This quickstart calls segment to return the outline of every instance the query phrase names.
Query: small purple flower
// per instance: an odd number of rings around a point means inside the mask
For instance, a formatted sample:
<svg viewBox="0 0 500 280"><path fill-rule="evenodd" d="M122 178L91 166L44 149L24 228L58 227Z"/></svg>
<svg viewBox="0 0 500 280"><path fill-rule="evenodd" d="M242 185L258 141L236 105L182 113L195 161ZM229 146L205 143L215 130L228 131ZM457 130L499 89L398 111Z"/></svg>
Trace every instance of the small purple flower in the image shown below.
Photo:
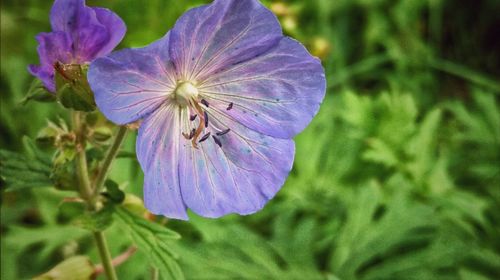
<svg viewBox="0 0 500 280"><path fill-rule="evenodd" d="M84 64L93 61L95 58L109 54L122 39L126 31L125 23L114 13L108 9L96 7L87 7L84 0L55 0L50 13L50 18L51 26L53 31L49 33L41 33L36 36L39 45L37 50L40 58L40 65L30 65L29 68L30 73L42 80L46 88L51 92L55 92L54 69L55 62L66 64Z"/></svg>
<svg viewBox="0 0 500 280"><path fill-rule="evenodd" d="M260 210L280 189L292 167L295 149L292 138L306 127L318 110L325 93L325 76L320 61L310 55L300 43L283 35L277 18L256 0L216 0L211 4L187 11L163 38L143 48L122 50L96 60L91 64L88 77L99 108L111 121L122 125L142 119L136 147L138 159L145 174L144 195L146 207L153 213L179 219L187 219L186 209L190 208L197 214L208 217L217 217L230 213L249 214Z"/></svg>

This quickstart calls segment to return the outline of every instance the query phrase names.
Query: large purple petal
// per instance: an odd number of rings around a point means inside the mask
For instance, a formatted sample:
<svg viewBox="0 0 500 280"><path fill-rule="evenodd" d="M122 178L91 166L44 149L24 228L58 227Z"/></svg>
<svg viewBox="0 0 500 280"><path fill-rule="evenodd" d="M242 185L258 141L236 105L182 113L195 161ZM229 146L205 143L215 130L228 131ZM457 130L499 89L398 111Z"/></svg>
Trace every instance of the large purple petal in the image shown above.
<svg viewBox="0 0 500 280"><path fill-rule="evenodd" d="M93 24L93 25L84 26L75 31L74 36L74 60L78 63L89 62L95 59L102 51L103 47L107 45L111 35L104 26L100 25Z"/></svg>
<svg viewBox="0 0 500 280"><path fill-rule="evenodd" d="M181 139L179 121L178 106L173 104L165 104L144 120L140 127L136 145L137 155L138 159L145 174L144 189L144 197L145 205L149 211L155 214L160 214L172 218L187 220L186 207L183 201L179 184L179 178L178 167L180 143Z"/></svg>
<svg viewBox="0 0 500 280"><path fill-rule="evenodd" d="M168 33L167 36L147 47L138 49L126 49L112 53L108 56L100 58L91 63L88 75L89 83L94 93L97 106L106 117L117 124L126 124L145 117L164 103L169 103L169 95L173 92L175 85L175 80L173 76L173 66L165 54L168 47Z"/></svg>
<svg viewBox="0 0 500 280"><path fill-rule="evenodd" d="M36 40L38 41L39 45L37 49L40 59L40 66L31 65L29 68L30 73L41 79L47 89L52 92L55 92L54 70L53 65L56 61L64 63L70 63L72 59L72 39L66 32L52 32L50 33L41 33L36 36Z"/></svg>
<svg viewBox="0 0 500 280"><path fill-rule="evenodd" d="M220 141L221 147L212 138L198 144L199 149L193 148L190 142L183 139L183 143L180 148L179 169L180 186L185 204L196 213L202 216L215 218L231 213L236 213L244 215L253 213L263 208L267 201L273 197L282 186L292 167L294 155L294 140L273 138L253 131L241 125L211 106L208 110L213 135L217 135L216 131L222 131L230 127L229 132L216 138ZM188 115L184 114L180 121L184 124L188 123ZM184 127L183 131L189 131L190 127Z"/></svg>
<svg viewBox="0 0 500 280"><path fill-rule="evenodd" d="M66 32L73 37L74 45L74 55L75 61L79 63L91 61L97 57L110 53L122 39L125 33L126 29L124 22L113 12L104 8L91 8L86 6L84 0L56 0L51 11L51 23L53 31L61 31Z"/></svg>
<svg viewBox="0 0 500 280"><path fill-rule="evenodd" d="M100 50L96 55L99 56L105 55L111 52L120 42L123 38L126 32L126 28L125 24L121 18L109 9L102 8L96 7L91 8L94 10L98 21L105 27L109 35L108 41Z"/></svg>
<svg viewBox="0 0 500 280"><path fill-rule="evenodd" d="M98 24L95 12L90 8L86 6L84 0L55 0L50 13L50 18L51 26L53 31L62 31L71 33L80 28L92 24Z"/></svg>
<svg viewBox="0 0 500 280"><path fill-rule="evenodd" d="M225 114L252 129L264 134L280 138L291 138L304 129L317 112L324 96L326 83L323 69L319 60L311 56L299 42L289 38L283 38L278 45L264 54L252 59L221 70L204 81L200 86L200 91L212 106L219 106L219 108L227 108L229 103L233 103L232 110L223 110Z"/></svg>
<svg viewBox="0 0 500 280"><path fill-rule="evenodd" d="M215 70L227 67L233 64L247 60L260 54L274 46L282 36L281 28L276 17L256 0L216 0L212 4L193 9L185 13L177 22L171 32L170 56L183 78L190 80L202 80Z"/></svg>

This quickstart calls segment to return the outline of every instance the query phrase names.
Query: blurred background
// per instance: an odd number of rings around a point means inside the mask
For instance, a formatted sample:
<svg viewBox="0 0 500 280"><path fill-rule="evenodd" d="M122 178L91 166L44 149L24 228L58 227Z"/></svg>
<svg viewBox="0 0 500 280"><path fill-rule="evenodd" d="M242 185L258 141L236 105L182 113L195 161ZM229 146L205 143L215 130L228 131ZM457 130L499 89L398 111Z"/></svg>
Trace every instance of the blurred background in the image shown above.
<svg viewBox="0 0 500 280"><path fill-rule="evenodd" d="M285 0L264 2L279 18L286 33L304 43L311 52L322 60L327 75L328 91L319 113L308 128L296 137L297 149L294 169L280 193L260 213L243 217L232 215L215 220L191 216L190 222L168 221L167 226L183 235L173 246L180 257L181 268L189 279L500 279L500 1L496 0ZM100 263L92 238L85 230L71 225L71 211L61 207L62 199L76 194L51 188L26 188L6 192L1 188L1 280L24 279L41 274L69 256L77 254L90 255L93 263ZM28 64L38 64L34 35L50 30L48 15L52 2L35 0L1 0L1 19L0 144L2 149L22 151L26 137L35 138L49 120L68 119L67 111L55 103L22 102L33 79L26 70ZM129 30L119 48L143 46L163 36L185 10L204 1L153 0L143 1L86 1L89 6L104 6L112 9L124 19ZM124 157L116 161L110 176L129 192L142 197L142 172L134 158ZM140 251L116 269L121 279L150 279L149 262ZM114 256L128 248L130 241L114 223L106 232ZM135 132L127 137L125 151L134 152Z"/></svg>

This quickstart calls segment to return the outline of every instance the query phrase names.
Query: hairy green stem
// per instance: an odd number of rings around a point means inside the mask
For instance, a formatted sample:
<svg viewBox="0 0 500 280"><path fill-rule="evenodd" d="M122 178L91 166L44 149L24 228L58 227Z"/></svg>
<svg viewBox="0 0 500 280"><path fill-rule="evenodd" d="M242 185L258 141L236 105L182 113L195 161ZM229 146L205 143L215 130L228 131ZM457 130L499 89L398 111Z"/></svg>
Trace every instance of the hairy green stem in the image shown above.
<svg viewBox="0 0 500 280"><path fill-rule="evenodd" d="M122 144L123 143L128 130L125 126L120 126L117 134L114 139L113 143L108 150L104 161L95 180L94 188L93 193L94 191L94 196L97 196L101 190L104 184L106 178L110 170L111 164L116 157L119 151L119 149Z"/></svg>
<svg viewBox="0 0 500 280"><path fill-rule="evenodd" d="M96 205L96 194L92 189L91 183L89 177L85 148L86 141L85 136L84 126L82 122L82 117L81 113L73 110L72 115L73 128L76 135L76 147L77 151L76 158L76 168L79 184L80 195L87 203L89 210L95 211ZM102 231L95 231L93 233L104 269L108 280L117 280L116 273L112 264L112 260L107 245L106 240Z"/></svg>
<svg viewBox="0 0 500 280"><path fill-rule="evenodd" d="M91 184L88 175L87 162L85 150L85 142L83 128L81 121L81 116L79 111L73 111L72 116L73 128L76 134L76 148L77 152L76 157L76 169L79 185L79 189L81 197L87 201L91 199L92 193Z"/></svg>

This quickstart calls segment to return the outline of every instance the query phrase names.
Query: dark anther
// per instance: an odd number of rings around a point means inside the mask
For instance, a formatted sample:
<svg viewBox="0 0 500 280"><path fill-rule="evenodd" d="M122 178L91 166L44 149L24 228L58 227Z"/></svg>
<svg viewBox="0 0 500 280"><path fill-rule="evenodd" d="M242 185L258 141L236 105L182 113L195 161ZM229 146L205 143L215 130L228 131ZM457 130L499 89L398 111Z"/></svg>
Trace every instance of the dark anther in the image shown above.
<svg viewBox="0 0 500 280"><path fill-rule="evenodd" d="M200 143L208 139L209 138L211 133L209 132L207 133L201 138L200 139L198 142Z"/></svg>
<svg viewBox="0 0 500 280"><path fill-rule="evenodd" d="M189 139L192 139L194 136L196 131L197 130L193 128L190 133L189 135Z"/></svg>
<svg viewBox="0 0 500 280"><path fill-rule="evenodd" d="M204 99L200 99L202 100L200 102L207 107L209 107L209 103Z"/></svg>
<svg viewBox="0 0 500 280"><path fill-rule="evenodd" d="M204 120L205 124L204 122L205 127L208 127L208 115L206 111L204 111Z"/></svg>
<svg viewBox="0 0 500 280"><path fill-rule="evenodd" d="M196 115L191 115L190 117L190 121L194 121L196 119L197 115L195 114Z"/></svg>
<svg viewBox="0 0 500 280"><path fill-rule="evenodd" d="M222 147L222 144L218 138L214 136L212 136L212 137L217 145L220 147Z"/></svg>
<svg viewBox="0 0 500 280"><path fill-rule="evenodd" d="M226 110L231 110L233 106L233 105L232 101L231 104L230 102Z"/></svg>
<svg viewBox="0 0 500 280"><path fill-rule="evenodd" d="M231 130L229 128L220 132L217 132L216 134L217 136L221 136L226 134Z"/></svg>

